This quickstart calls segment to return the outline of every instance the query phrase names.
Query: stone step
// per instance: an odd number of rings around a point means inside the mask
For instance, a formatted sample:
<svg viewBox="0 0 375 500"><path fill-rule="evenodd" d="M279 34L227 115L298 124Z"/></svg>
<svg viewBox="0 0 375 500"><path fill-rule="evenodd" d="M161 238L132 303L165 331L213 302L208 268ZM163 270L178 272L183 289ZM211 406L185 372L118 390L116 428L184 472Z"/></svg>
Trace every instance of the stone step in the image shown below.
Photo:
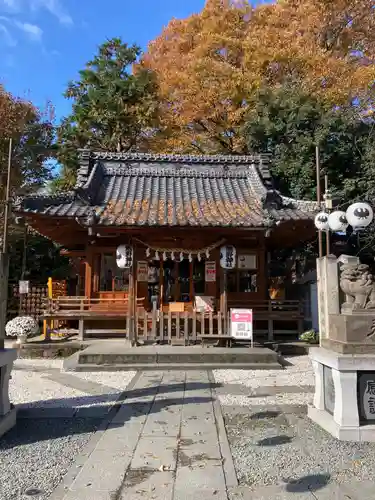
<svg viewBox="0 0 375 500"><path fill-rule="evenodd" d="M271 349L263 348L216 348L188 347L154 346L137 347L129 348L119 342L105 342L107 343L94 344L66 359L64 363L64 369L68 370L91 371L95 366L99 370L113 371L124 370L137 370L158 369L162 370L217 369L221 368L242 369L272 369L281 368L278 354Z"/></svg>
<svg viewBox="0 0 375 500"><path fill-rule="evenodd" d="M100 365L94 364L81 364L77 363L74 365L71 361L68 365L67 360L64 363L64 371L89 372L105 371L103 372L128 371L183 371L196 370L200 371L224 369L253 370L281 370L284 368L278 363L234 363L230 364L226 363L219 364L207 363L173 364L149 363L145 364L139 363L122 365L120 364Z"/></svg>

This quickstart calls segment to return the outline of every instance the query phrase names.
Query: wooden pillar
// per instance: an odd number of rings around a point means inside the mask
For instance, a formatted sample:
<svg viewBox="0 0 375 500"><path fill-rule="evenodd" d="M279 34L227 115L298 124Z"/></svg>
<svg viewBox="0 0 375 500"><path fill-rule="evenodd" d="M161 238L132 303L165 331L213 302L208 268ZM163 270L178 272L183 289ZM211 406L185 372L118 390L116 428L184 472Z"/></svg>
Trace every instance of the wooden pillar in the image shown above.
<svg viewBox="0 0 375 500"><path fill-rule="evenodd" d="M228 321L228 314L227 293L227 277L228 279L227 271L226 269L222 269L222 278L220 281L221 290L220 305L221 312L223 316L224 332L225 335L227 335Z"/></svg>
<svg viewBox="0 0 375 500"><path fill-rule="evenodd" d="M163 310L163 305L164 285L164 274L163 261L160 257L160 259L159 266L160 264L159 271L159 306L161 313Z"/></svg>
<svg viewBox="0 0 375 500"><path fill-rule="evenodd" d="M174 263L174 289L173 298L175 302L178 302L179 300L180 294L180 290L179 273L179 262L176 260Z"/></svg>
<svg viewBox="0 0 375 500"><path fill-rule="evenodd" d="M136 296L137 292L136 287L136 277L135 273L136 269L136 253L133 247L133 260L132 264L130 268L129 277L129 284L128 307L128 319L129 339L132 346L137 346L137 333L136 304L137 300Z"/></svg>
<svg viewBox="0 0 375 500"><path fill-rule="evenodd" d="M95 254L93 257L93 272L92 270L93 276L93 282L92 289L93 293L98 293L100 284L99 285L100 277L101 256L101 254Z"/></svg>
<svg viewBox="0 0 375 500"><path fill-rule="evenodd" d="M85 297L90 298L92 297L92 289L93 267L93 249L88 247L86 255L85 270Z"/></svg>
<svg viewBox="0 0 375 500"><path fill-rule="evenodd" d="M194 283L193 279L194 271L194 259L192 263L191 261L189 264L189 301L193 302L194 304Z"/></svg>

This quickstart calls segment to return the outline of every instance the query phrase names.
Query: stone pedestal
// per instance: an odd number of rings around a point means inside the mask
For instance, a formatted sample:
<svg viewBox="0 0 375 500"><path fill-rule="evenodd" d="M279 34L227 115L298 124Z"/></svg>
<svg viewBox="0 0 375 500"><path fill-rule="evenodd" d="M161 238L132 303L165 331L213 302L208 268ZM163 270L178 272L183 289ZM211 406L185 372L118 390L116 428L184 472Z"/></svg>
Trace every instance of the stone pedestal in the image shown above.
<svg viewBox="0 0 375 500"><path fill-rule="evenodd" d="M17 350L13 349L0 350L0 437L13 427L16 423L16 408L12 406L9 400L9 380L14 361L17 357Z"/></svg>
<svg viewBox="0 0 375 500"><path fill-rule="evenodd" d="M313 405L308 408L308 416L315 422L339 440L350 441L370 441L375 442L375 354L344 354L321 348L310 348L310 357L315 373L315 393Z"/></svg>

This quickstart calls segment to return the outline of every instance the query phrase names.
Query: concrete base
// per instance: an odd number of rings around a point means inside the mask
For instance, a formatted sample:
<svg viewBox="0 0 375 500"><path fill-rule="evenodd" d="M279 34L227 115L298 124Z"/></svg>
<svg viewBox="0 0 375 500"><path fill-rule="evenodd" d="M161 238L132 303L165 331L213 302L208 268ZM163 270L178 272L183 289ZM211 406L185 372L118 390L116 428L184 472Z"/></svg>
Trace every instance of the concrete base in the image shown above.
<svg viewBox="0 0 375 500"><path fill-rule="evenodd" d="M375 425L364 425L360 420L358 405L358 372L375 372L375 354L342 354L322 348L311 348L309 354L315 373L315 392L313 405L308 410L308 416L315 422L339 440L352 441L366 441L375 442ZM331 370L333 386L332 395L327 399L327 383L324 379L325 366Z"/></svg>
<svg viewBox="0 0 375 500"><path fill-rule="evenodd" d="M13 427L16 423L16 409L11 404L9 400L9 380L14 361L17 357L17 351L14 349L5 349L0 352L0 437Z"/></svg>
<svg viewBox="0 0 375 500"><path fill-rule="evenodd" d="M344 441L373 442L375 442L375 425L366 425L355 427L344 427L335 422L334 417L326 411L317 409L311 405L308 408L308 417L333 436L339 440Z"/></svg>
<svg viewBox="0 0 375 500"><path fill-rule="evenodd" d="M0 437L4 435L5 434L16 425L17 415L17 411L15 407L12 407L10 411L4 416L0 416Z"/></svg>
<svg viewBox="0 0 375 500"><path fill-rule="evenodd" d="M100 344L94 344L82 351L76 353L64 361L64 369L68 371L103 371L136 370L206 370L225 368L236 369L282 369L279 360L278 354L268 348L203 348L199 346L183 347L161 346L128 348L119 341L110 341Z"/></svg>

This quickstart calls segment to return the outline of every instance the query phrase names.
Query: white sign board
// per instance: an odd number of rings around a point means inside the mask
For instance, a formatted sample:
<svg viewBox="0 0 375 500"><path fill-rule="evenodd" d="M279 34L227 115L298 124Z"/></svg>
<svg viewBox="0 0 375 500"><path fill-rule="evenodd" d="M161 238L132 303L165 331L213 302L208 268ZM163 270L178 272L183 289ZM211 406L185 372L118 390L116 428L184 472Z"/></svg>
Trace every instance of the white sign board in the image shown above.
<svg viewBox="0 0 375 500"><path fill-rule="evenodd" d="M245 255L239 255L238 258L238 269L253 270L257 269L257 259L255 254L249 254Z"/></svg>
<svg viewBox="0 0 375 500"><path fill-rule="evenodd" d="M148 282L148 270L149 272L148 266L148 262L144 261L138 261L137 264L137 281L140 282Z"/></svg>
<svg viewBox="0 0 375 500"><path fill-rule="evenodd" d="M251 340L251 343L253 343L253 313L252 309L231 309L231 335L233 338L247 340Z"/></svg>
<svg viewBox="0 0 375 500"><path fill-rule="evenodd" d="M214 261L206 261L205 264L205 282L216 282L216 262Z"/></svg>
<svg viewBox="0 0 375 500"><path fill-rule="evenodd" d="M29 292L29 281L19 281L19 293L20 295L24 294L28 294Z"/></svg>
<svg viewBox="0 0 375 500"><path fill-rule="evenodd" d="M195 299L195 308L197 312L212 312L214 309L214 297L210 296L196 296Z"/></svg>

